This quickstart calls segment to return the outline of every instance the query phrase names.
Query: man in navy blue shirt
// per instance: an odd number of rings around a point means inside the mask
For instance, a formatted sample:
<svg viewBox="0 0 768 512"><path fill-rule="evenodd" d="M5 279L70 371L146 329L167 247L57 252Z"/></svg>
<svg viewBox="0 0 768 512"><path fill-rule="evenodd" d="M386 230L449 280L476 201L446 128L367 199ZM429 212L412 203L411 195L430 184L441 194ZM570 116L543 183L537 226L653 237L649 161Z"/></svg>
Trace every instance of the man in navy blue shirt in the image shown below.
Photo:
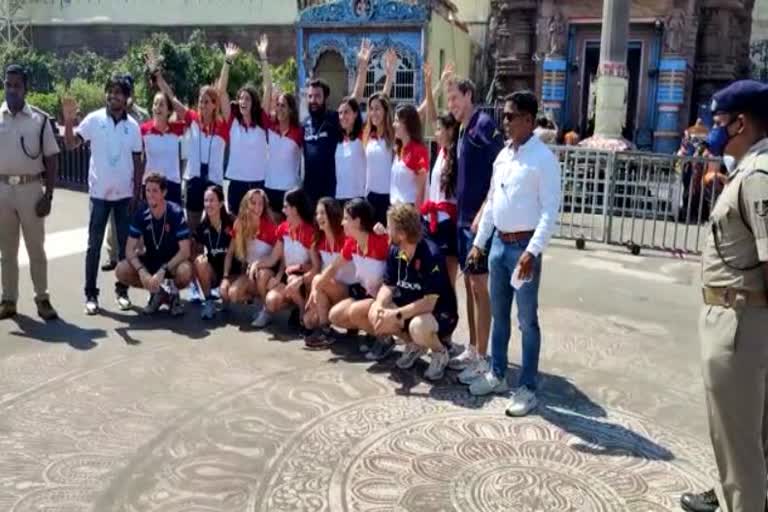
<svg viewBox="0 0 768 512"><path fill-rule="evenodd" d="M487 352L491 321L488 285L488 266L486 256L468 262L468 256L473 246L474 238L478 228L484 202L488 193L495 159L503 147L503 139L491 117L475 107L474 102L476 92L474 84L466 78L447 85L446 90L448 108L460 124L458 147L458 168L456 192L458 215L458 256L467 292L467 314L470 336L470 347L450 362L450 368L463 370L459 377L461 383L469 384L487 371Z"/></svg>
<svg viewBox="0 0 768 512"><path fill-rule="evenodd" d="M146 205L137 211L129 228L129 236L126 246L126 260L119 263L116 269L117 280L124 285L149 290L150 300L144 311L148 314L156 312L162 304L167 304L172 315L176 316L182 314L183 310L178 291L187 287L192 279L190 232L181 207L176 204L165 200L167 188L166 178L161 174L153 172L146 177L145 184ZM122 309L129 309L130 303L120 305Z"/></svg>
<svg viewBox="0 0 768 512"><path fill-rule="evenodd" d="M405 350L396 364L401 368L410 368L427 350L431 350L431 362L424 375L429 380L440 380L449 361L449 339L458 324L457 299L440 249L433 243L423 238L423 230L419 211L413 205L399 203L389 208L387 220L391 243L383 283L369 312L369 317L377 336L396 336L407 343Z"/></svg>
<svg viewBox="0 0 768 512"><path fill-rule="evenodd" d="M305 172L304 179L304 189L315 204L320 197L335 197L336 189L335 154L337 144L341 138L341 130L337 112L327 110L327 103L330 93L330 89L327 83L320 79L313 79L309 84L307 95L308 99L309 116L303 121L304 141L303 147Z"/></svg>

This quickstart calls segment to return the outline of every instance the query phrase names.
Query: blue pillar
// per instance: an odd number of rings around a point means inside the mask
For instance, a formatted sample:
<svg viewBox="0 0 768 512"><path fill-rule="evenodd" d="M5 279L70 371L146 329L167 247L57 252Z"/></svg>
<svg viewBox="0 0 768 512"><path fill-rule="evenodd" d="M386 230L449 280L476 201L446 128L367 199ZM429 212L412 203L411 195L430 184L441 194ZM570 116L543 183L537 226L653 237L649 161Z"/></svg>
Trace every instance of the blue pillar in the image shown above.
<svg viewBox="0 0 768 512"><path fill-rule="evenodd" d="M687 63L685 59L678 57L663 57L660 61L657 93L656 100L656 121L654 135L654 151L661 153L674 153L679 147L682 130L681 125L681 110L684 103L685 93L685 86L687 75Z"/></svg>
<svg viewBox="0 0 768 512"><path fill-rule="evenodd" d="M566 93L566 77L567 63L565 58L561 57L549 57L544 60L543 65L542 96L542 109L551 111L556 122L562 126L564 116Z"/></svg>

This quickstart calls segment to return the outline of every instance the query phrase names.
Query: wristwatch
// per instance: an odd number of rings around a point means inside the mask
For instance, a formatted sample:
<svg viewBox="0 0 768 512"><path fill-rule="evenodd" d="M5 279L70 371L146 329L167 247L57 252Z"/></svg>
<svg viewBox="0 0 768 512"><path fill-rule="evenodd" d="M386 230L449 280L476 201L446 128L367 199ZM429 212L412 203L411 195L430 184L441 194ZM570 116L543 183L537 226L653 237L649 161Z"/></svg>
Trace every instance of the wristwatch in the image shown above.
<svg viewBox="0 0 768 512"><path fill-rule="evenodd" d="M160 268L165 274L167 274L169 269L167 264L163 264Z"/></svg>

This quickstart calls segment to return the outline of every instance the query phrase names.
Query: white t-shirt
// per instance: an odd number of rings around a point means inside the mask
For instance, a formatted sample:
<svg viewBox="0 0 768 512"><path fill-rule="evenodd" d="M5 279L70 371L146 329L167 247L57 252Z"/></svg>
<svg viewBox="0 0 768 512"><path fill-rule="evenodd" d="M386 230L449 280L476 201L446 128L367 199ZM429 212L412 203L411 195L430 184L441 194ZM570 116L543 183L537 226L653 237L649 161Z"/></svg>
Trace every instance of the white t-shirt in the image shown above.
<svg viewBox="0 0 768 512"><path fill-rule="evenodd" d="M180 171L180 141L187 125L183 122L169 122L166 131L161 131L157 128L154 120L149 120L141 125L141 132L143 140L146 161L145 174L152 172L158 172L164 175L168 181L179 184L181 180Z"/></svg>
<svg viewBox="0 0 768 512"><path fill-rule="evenodd" d="M104 107L87 115L75 129L75 133L90 144L89 179L89 193L91 198L114 201L132 197L134 189L134 169L133 154L142 152L142 142L141 133L138 123L126 114L117 124Z"/></svg>
<svg viewBox="0 0 768 512"><path fill-rule="evenodd" d="M456 204L456 199L455 197L447 199L444 192L441 189L441 177L445 162L445 157L444 150L440 149L436 158L431 173L427 200L437 203L448 202ZM438 214L438 222L441 222L450 218L450 217L447 213L440 211Z"/></svg>
<svg viewBox="0 0 768 512"><path fill-rule="evenodd" d="M291 126L285 134L280 133L279 125L275 122L270 128L269 139L269 163L267 169L265 186L270 189L286 191L298 186L300 179L303 137L301 127L297 126Z"/></svg>
<svg viewBox="0 0 768 512"><path fill-rule="evenodd" d="M392 148L388 146L385 139L377 138L372 138L368 140L365 148L366 158L366 194L370 192L381 194L390 194L392 166L394 156L394 152Z"/></svg>
<svg viewBox="0 0 768 512"><path fill-rule="evenodd" d="M188 109L185 120L189 128L189 140L186 169L184 178L188 180L192 178L200 177L201 163L208 163L208 181L221 185L224 177L224 155L229 136L229 123L225 120L217 119L211 130L204 131L201 126L200 116L196 111Z"/></svg>
<svg viewBox="0 0 768 512"><path fill-rule="evenodd" d="M347 199L365 196L366 182L366 158L364 149L360 137L354 140L345 140L337 144L335 156L336 178L336 199Z"/></svg>
<svg viewBox="0 0 768 512"><path fill-rule="evenodd" d="M229 156L226 174L228 179L248 182L265 181L268 164L267 133L270 120L262 110L262 117L261 121L264 128L257 125L245 128L232 113L230 118L229 139Z"/></svg>
<svg viewBox="0 0 768 512"><path fill-rule="evenodd" d="M398 202L407 203L415 203L418 195L418 186L417 175L422 172L426 172L428 168L429 157L427 148L422 144L412 141L403 148L399 157L395 157L392 168L392 176L390 196L390 201L393 205Z"/></svg>

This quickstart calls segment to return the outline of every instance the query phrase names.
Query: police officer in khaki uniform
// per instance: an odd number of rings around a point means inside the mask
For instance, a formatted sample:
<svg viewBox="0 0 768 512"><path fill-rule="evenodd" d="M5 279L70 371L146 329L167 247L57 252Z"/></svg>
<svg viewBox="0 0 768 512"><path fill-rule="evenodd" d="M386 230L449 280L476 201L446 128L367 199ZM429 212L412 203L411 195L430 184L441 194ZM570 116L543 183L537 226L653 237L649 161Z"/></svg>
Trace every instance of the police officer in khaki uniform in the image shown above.
<svg viewBox="0 0 768 512"><path fill-rule="evenodd" d="M711 437L720 478L718 487L700 494L685 494L680 501L683 509L692 512L761 512L766 509L768 445L768 85L749 80L735 82L714 95L712 108L715 124L708 140L715 153L731 155L737 163L713 209L711 216L711 230L702 255L704 305L699 322L702 356L702 365Z"/></svg>
<svg viewBox="0 0 768 512"><path fill-rule="evenodd" d="M35 300L39 316L45 320L54 320L58 315L48 299L47 261L44 245L44 219L50 212L58 166L57 156L59 149L47 114L25 103L28 81L26 71L19 65L11 65L6 68L4 78L5 100L0 107L0 269L2 275L2 301L0 305L0 320L15 316L18 296L18 255L21 231L29 257L30 271L35 293Z"/></svg>

